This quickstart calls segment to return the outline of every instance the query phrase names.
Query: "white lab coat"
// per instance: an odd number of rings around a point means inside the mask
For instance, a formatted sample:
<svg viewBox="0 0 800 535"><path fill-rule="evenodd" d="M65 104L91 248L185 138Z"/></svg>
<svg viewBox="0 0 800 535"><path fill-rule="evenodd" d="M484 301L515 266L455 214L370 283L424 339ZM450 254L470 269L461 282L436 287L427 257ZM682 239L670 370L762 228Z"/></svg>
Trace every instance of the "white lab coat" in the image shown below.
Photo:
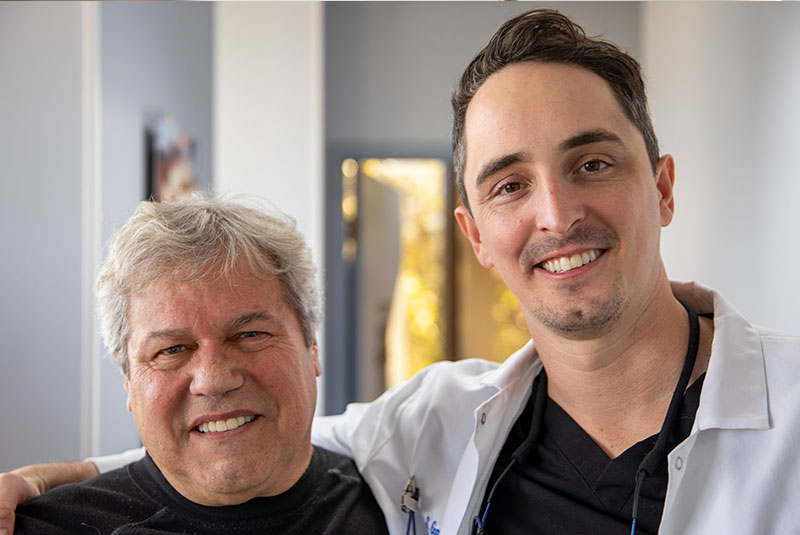
<svg viewBox="0 0 800 535"><path fill-rule="evenodd" d="M675 295L693 305L700 314L713 313L715 330L711 357L692 431L689 437L669 454L669 480L660 533L672 535L711 534L800 534L800 336L766 330L749 324L719 294L694 283L672 283ZM416 533L436 535L467 535L483 498L493 466L507 435L526 402L533 378L541 368L532 341L500 365L476 359L434 364L369 404L350 404L343 415L315 419L311 442L354 458L384 512L392 535L405 535L408 516L400 510L400 500L408 478L414 474L420 491ZM122 456L93 459L103 472L143 455L143 449Z"/></svg>
<svg viewBox="0 0 800 535"><path fill-rule="evenodd" d="M669 454L669 480L660 533L677 535L718 533L735 534L800 534L800 337L753 327L718 294L693 283L672 283L675 295L693 305L700 314L714 313L715 331L711 357L692 431L689 437ZM440 363L426 368L408 382L390 390L371 404L351 404L343 415L316 419L311 440L316 444L353 457L385 513L391 535L404 535L408 516L400 511L400 501L407 479L414 474L421 493L416 532L435 535L468 534L483 497L493 466L507 435L526 402L533 377L542 368L531 341L500 366L479 360Z"/></svg>

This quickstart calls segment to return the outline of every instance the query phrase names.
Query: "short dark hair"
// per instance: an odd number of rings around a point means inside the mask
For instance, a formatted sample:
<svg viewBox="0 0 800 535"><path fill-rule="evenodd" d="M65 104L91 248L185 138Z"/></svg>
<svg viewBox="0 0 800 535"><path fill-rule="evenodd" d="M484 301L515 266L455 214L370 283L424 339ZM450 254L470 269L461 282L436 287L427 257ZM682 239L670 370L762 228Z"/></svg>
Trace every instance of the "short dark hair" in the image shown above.
<svg viewBox="0 0 800 535"><path fill-rule="evenodd" d="M512 64L531 61L572 65L584 68L598 75L607 82L626 115L643 135L647 152L654 171L659 157L658 143L651 123L640 65L637 61L613 43L592 37L587 37L583 29L564 15L552 9L535 9L515 17L504 23L487 44L470 63L461 77L451 99L454 115L452 136L454 165L457 185L463 204L470 210L465 188L463 175L467 151L464 135L464 126L467 109L474 95L485 81L493 74Z"/></svg>

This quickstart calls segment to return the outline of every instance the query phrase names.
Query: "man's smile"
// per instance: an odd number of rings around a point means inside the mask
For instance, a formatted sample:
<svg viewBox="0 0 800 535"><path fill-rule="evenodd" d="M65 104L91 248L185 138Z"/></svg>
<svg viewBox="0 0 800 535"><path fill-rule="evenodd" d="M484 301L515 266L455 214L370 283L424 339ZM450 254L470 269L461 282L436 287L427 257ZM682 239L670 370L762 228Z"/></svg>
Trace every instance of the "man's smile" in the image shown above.
<svg viewBox="0 0 800 535"><path fill-rule="evenodd" d="M619 238L616 233L606 226L583 226L573 230L564 238L549 237L527 245L520 254L519 262L527 275L531 275L534 270L538 268L553 274L560 274L583 267L594 262L602 256L609 250L618 246Z"/></svg>
<svg viewBox="0 0 800 535"><path fill-rule="evenodd" d="M226 420L220 420L205 422L195 428L201 433L210 433L228 431L238 428L255 419L255 416L240 416L236 418L230 418Z"/></svg>
<svg viewBox="0 0 800 535"><path fill-rule="evenodd" d="M592 262L605 252L605 250L599 249L592 249L567 256L557 257L541 262L537 266L551 273L561 273L576 269Z"/></svg>

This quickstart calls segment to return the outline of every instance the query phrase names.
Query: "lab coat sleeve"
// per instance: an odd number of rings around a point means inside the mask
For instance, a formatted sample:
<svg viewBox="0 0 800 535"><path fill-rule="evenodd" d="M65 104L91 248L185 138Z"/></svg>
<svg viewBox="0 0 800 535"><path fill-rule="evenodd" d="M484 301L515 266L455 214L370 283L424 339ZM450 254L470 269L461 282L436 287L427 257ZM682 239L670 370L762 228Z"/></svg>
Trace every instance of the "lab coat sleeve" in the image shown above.
<svg viewBox="0 0 800 535"><path fill-rule="evenodd" d="M313 423L311 440L313 444L348 457L354 458L352 439L348 431L349 417L357 421L360 417L353 414L349 405L346 412L342 414L330 416L320 416L315 418Z"/></svg>
<svg viewBox="0 0 800 535"><path fill-rule="evenodd" d="M431 365L420 371L407 381L388 390L374 401L367 403L350 403L342 415L320 417L316 418L312 430L312 443L354 459L361 470L392 442L392 449L398 448L409 456L417 443L423 430L429 432L431 420L437 421L450 412L459 410L459 403L448 395L459 384L465 382L477 382L473 377L496 368L496 363L473 359L457 363L444 361Z"/></svg>
<svg viewBox="0 0 800 535"><path fill-rule="evenodd" d="M124 466L132 462L138 461L144 457L146 452L144 447L131 449L121 453L89 458L84 460L94 463L101 474Z"/></svg>
<svg viewBox="0 0 800 535"><path fill-rule="evenodd" d="M401 510L400 499L410 476L414 475L420 488L420 522L424 522L424 515L435 514L442 518L455 472L463 455L463 450L473 431L473 406L478 398L486 399L486 392L481 383L482 375L496 369L496 363L471 359L457 362L440 362L423 369L406 382L392 388L370 403L351 403L341 415L317 418L312 429L312 440L314 444L353 458L383 511L392 534L405 534L408 516Z"/></svg>
<svg viewBox="0 0 800 535"><path fill-rule="evenodd" d="M366 403L349 403L342 415L316 417L312 429L312 443L356 460L357 464L363 465L380 444L393 434L399 422L400 414L405 406L415 397L420 384L429 372L427 368L410 380L389 390L372 402Z"/></svg>

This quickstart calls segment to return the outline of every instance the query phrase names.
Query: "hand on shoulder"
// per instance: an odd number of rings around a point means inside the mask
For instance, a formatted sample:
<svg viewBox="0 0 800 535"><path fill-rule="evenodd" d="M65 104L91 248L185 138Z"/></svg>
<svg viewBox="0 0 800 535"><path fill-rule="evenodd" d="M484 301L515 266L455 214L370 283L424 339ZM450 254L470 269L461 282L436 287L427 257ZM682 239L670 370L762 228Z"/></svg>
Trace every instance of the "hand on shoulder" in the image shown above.
<svg viewBox="0 0 800 535"><path fill-rule="evenodd" d="M83 481L97 475L98 470L94 463L84 461L37 464L21 467L6 473L0 473L0 535L13 535L15 519L15 512L18 505L34 498L51 489L64 484Z"/></svg>
<svg viewBox="0 0 800 535"><path fill-rule="evenodd" d="M17 505L34 498L42 494L40 490L42 483L35 475L23 475L28 467L24 467L13 471L5 473L0 473L0 535L12 535L14 528L15 512Z"/></svg>

